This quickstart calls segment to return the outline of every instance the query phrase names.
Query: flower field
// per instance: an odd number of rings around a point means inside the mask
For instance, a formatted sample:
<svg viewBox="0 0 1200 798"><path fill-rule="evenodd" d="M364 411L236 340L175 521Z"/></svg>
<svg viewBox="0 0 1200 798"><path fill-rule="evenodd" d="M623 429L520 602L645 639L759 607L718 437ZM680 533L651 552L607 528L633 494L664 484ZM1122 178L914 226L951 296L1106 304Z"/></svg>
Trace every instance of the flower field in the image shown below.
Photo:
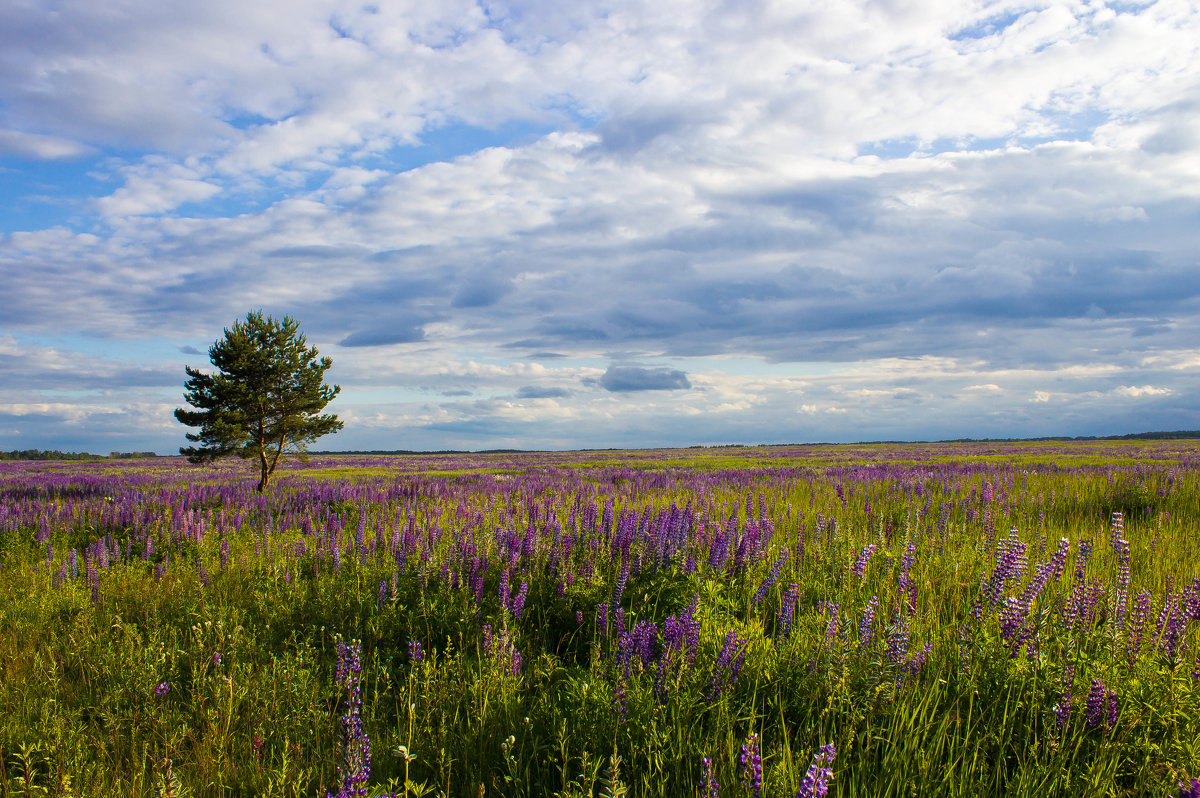
<svg viewBox="0 0 1200 798"><path fill-rule="evenodd" d="M240 461L196 468L179 459L86 463L0 462L0 796L65 795L830 796L1200 795L1200 540L1200 441L894 444L531 454L320 456L280 471L265 496L253 492L257 477Z"/></svg>

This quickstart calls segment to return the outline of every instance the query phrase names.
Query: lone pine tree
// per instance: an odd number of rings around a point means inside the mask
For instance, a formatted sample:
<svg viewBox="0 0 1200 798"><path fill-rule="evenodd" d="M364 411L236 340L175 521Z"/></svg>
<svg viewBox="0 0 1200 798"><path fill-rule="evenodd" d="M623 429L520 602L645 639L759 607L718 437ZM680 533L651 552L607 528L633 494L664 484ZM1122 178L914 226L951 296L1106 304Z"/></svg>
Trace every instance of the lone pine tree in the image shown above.
<svg viewBox="0 0 1200 798"><path fill-rule="evenodd" d="M185 399L195 410L175 409L175 419L200 431L186 434L188 440L202 445L183 447L179 451L195 464L234 454L245 459L257 458L262 472L256 491L264 492L281 456L286 452L304 453L314 439L339 430L344 426L335 415L321 413L341 387L324 385L324 375L333 363L328 357L318 358L318 349L308 346L297 321L287 315L280 321L252 310L243 321L235 322L209 349L210 360L218 373L210 374L186 366Z"/></svg>

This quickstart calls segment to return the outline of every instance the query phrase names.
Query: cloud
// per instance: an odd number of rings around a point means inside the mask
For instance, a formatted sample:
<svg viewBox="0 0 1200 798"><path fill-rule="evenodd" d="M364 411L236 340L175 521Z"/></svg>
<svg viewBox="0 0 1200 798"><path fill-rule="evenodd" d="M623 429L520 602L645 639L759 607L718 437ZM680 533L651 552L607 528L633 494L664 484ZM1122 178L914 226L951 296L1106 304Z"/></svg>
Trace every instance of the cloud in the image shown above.
<svg viewBox="0 0 1200 798"><path fill-rule="evenodd" d="M523 386L517 390L516 395L518 398L531 399L566 398L572 394L565 389L550 387L528 386Z"/></svg>
<svg viewBox="0 0 1200 798"><path fill-rule="evenodd" d="M598 380L600 386L611 392L651 391L656 390L679 390L690 389L692 386L684 372L667 368L647 368L632 366L610 366Z"/></svg>
<svg viewBox="0 0 1200 798"><path fill-rule="evenodd" d="M1171 389L1152 386L1151 385L1137 386L1126 386L1122 385L1113 390L1113 393L1118 396L1133 398L1147 397L1168 396L1174 393Z"/></svg>
<svg viewBox="0 0 1200 798"><path fill-rule="evenodd" d="M177 345L177 348L181 353L186 354L200 356L206 354L191 345Z"/></svg>
<svg viewBox="0 0 1200 798"><path fill-rule="evenodd" d="M1119 5L899 3L777 4L512 3L484 9L473 1L369 7L315 0L288 3L100 7L69 0L56 19L38 3L0 5L0 141L10 222L0 225L0 336L13 335L4 371L28 396L6 395L8 403L119 406L110 394L135 393L149 403L178 404L179 356L203 353L162 342L210 339L250 307L300 318L310 339L335 357L340 400L378 436L411 434L435 448L479 438L527 446L692 441L700 416L716 440L922 436L1119 431L1131 400L1139 400L1138 424L1194 427L1200 292L1200 138L1193 90L1200 78L1200 14L1186 4Z"/></svg>
<svg viewBox="0 0 1200 798"><path fill-rule="evenodd" d="M342 347L370 347L419 342L425 340L425 334L421 327L400 325L395 327L382 327L363 330L352 333L341 339L337 344Z"/></svg>
<svg viewBox="0 0 1200 798"><path fill-rule="evenodd" d="M45 160L53 160L77 158L91 152L91 148L67 138L20 131L0 129L0 153Z"/></svg>

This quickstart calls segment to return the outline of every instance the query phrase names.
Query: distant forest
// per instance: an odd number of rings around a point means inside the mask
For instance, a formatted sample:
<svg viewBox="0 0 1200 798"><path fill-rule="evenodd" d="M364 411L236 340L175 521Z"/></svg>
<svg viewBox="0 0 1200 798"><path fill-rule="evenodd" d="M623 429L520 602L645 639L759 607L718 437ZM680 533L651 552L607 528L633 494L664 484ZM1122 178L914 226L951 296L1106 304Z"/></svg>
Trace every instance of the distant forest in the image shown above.
<svg viewBox="0 0 1200 798"><path fill-rule="evenodd" d="M77 461L119 459L135 459L152 458L158 456L156 452L112 452L107 455L101 455L83 452L65 452L54 450L28 449L24 450L0 451L0 461L12 461L16 460L31 461L49 460L66 461Z"/></svg>

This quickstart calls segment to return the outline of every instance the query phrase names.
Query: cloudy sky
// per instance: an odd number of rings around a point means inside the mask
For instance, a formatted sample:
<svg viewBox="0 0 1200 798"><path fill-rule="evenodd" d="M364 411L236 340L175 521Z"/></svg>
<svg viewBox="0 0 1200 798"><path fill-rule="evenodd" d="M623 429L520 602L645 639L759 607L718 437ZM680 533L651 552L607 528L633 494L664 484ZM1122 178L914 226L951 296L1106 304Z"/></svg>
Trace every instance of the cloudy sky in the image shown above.
<svg viewBox="0 0 1200 798"><path fill-rule="evenodd" d="M317 444L325 449L551 448L1099 434L1200 427L1200 12L1192 1L763 0L341 2L337 0L124 0L6 0L0 13L0 447L176 452L186 431L171 415L183 402L184 365L207 366L207 347L251 308L298 318L311 343L333 359L344 431Z"/></svg>

